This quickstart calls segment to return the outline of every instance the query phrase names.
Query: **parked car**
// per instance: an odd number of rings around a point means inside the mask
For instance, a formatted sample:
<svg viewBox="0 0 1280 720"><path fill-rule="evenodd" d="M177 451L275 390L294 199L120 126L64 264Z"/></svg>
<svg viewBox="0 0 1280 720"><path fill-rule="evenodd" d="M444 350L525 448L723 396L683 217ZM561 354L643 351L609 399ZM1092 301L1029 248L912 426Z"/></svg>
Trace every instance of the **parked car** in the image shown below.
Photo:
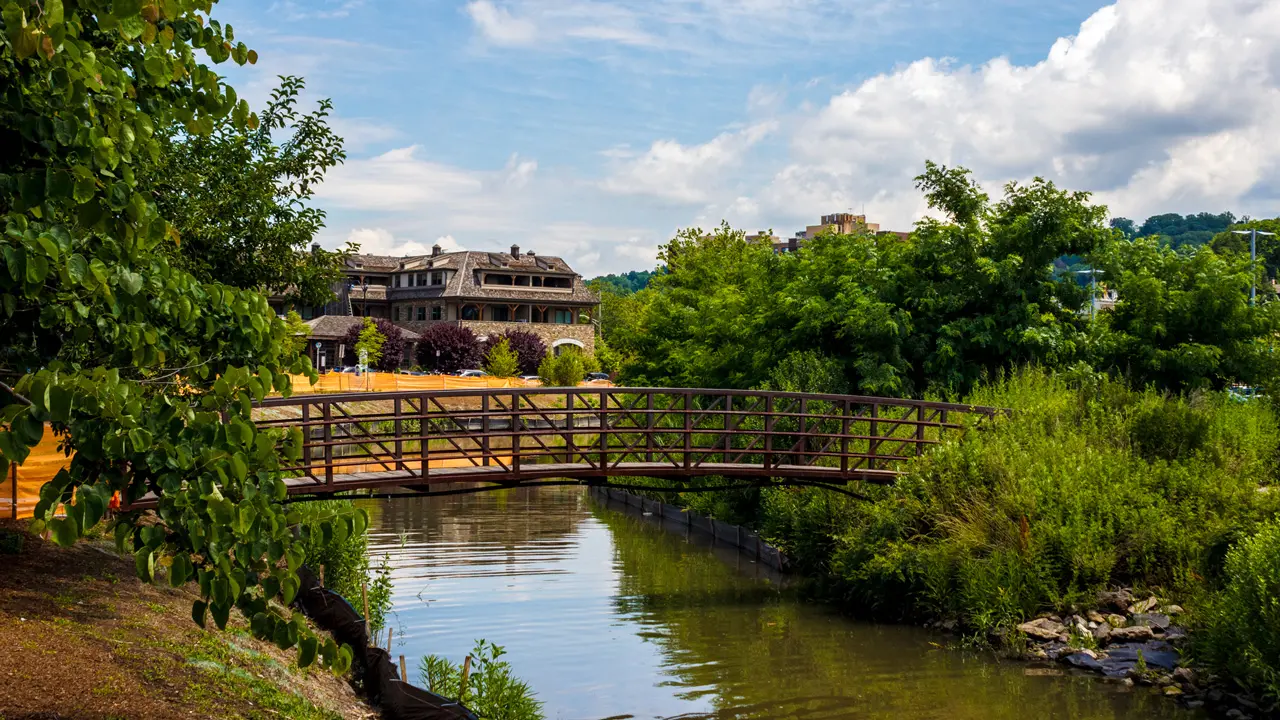
<svg viewBox="0 0 1280 720"><path fill-rule="evenodd" d="M482 370L474 369L465 369L458 371L457 376L460 377L486 377L488 374Z"/></svg>
<svg viewBox="0 0 1280 720"><path fill-rule="evenodd" d="M524 375L520 376L520 379L526 381L534 381L541 380L541 376L534 374L529 375Z"/></svg>
<svg viewBox="0 0 1280 720"><path fill-rule="evenodd" d="M586 373L585 379L588 381L608 381L610 378L608 374L603 372Z"/></svg>
<svg viewBox="0 0 1280 720"><path fill-rule="evenodd" d="M1241 402L1245 402L1263 397L1258 388L1236 384L1229 387L1227 391L1230 399Z"/></svg>

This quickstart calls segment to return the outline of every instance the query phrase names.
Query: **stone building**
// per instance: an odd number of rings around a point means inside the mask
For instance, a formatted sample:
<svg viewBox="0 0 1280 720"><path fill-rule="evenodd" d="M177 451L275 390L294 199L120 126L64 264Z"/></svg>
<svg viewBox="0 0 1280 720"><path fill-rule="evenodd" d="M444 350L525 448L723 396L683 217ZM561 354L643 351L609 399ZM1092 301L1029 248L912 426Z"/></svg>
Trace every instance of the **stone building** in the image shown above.
<svg viewBox="0 0 1280 720"><path fill-rule="evenodd" d="M322 318L330 315L384 318L416 335L435 323L450 323L470 328L480 339L518 329L538 334L554 352L568 344L593 353L595 346L594 320L598 312L599 298L586 288L582 278L562 258L523 252L514 244L507 253L476 251L443 252L437 244L429 255L400 257L369 255L351 255L344 270L345 280L335 291L336 300L323 307L304 309L303 316L314 328L331 333L340 323ZM331 338L311 337L313 348L317 340L336 357L336 349L324 346Z"/></svg>

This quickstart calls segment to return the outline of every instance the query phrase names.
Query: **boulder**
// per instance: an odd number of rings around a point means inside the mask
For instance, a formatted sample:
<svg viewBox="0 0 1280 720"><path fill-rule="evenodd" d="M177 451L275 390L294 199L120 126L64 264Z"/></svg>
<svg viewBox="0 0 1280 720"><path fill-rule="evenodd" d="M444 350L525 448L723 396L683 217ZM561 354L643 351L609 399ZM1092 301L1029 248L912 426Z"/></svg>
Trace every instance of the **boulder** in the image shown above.
<svg viewBox="0 0 1280 720"><path fill-rule="evenodd" d="M1089 610L1086 615L1088 620L1095 623L1102 624L1106 622L1105 616L1095 610Z"/></svg>
<svg viewBox="0 0 1280 720"><path fill-rule="evenodd" d="M1171 616L1185 613L1183 608L1176 604L1170 604L1161 608L1161 612Z"/></svg>
<svg viewBox="0 0 1280 720"><path fill-rule="evenodd" d="M1102 672L1104 668L1102 664L1091 651L1083 650L1067 655L1062 656L1061 660L1070 665L1077 668L1098 672Z"/></svg>
<svg viewBox="0 0 1280 720"><path fill-rule="evenodd" d="M1107 642L1113 628L1107 623L1100 624L1091 631L1095 641L1100 645L1104 644Z"/></svg>
<svg viewBox="0 0 1280 720"><path fill-rule="evenodd" d="M1114 591L1105 591L1098 594L1097 599L1099 607L1105 610L1111 610L1115 612L1124 612L1133 601L1133 595L1126 589L1121 589Z"/></svg>
<svg viewBox="0 0 1280 720"><path fill-rule="evenodd" d="M1111 643L1132 642L1140 642L1154 639L1154 634L1150 626L1134 626L1130 627L1118 628L1113 628L1108 639Z"/></svg>
<svg viewBox="0 0 1280 720"><path fill-rule="evenodd" d="M1146 613L1157 606L1160 602L1153 595L1145 600L1136 602L1127 609L1130 614L1137 614Z"/></svg>
<svg viewBox="0 0 1280 720"><path fill-rule="evenodd" d="M1161 613L1139 613L1134 615L1130 618L1133 625L1150 627L1154 629L1164 630L1170 626L1171 620L1169 616Z"/></svg>
<svg viewBox="0 0 1280 720"><path fill-rule="evenodd" d="M1194 685L1196 676L1193 669L1185 667L1180 667L1175 669L1172 675L1174 680L1183 685Z"/></svg>
<svg viewBox="0 0 1280 720"><path fill-rule="evenodd" d="M1116 614L1110 614L1105 617L1108 624L1115 628L1124 627L1127 623L1126 619L1122 615Z"/></svg>
<svg viewBox="0 0 1280 720"><path fill-rule="evenodd" d="M1062 624L1048 618L1041 618L1018 625L1017 630L1034 639L1042 642L1056 640L1065 633L1065 628Z"/></svg>

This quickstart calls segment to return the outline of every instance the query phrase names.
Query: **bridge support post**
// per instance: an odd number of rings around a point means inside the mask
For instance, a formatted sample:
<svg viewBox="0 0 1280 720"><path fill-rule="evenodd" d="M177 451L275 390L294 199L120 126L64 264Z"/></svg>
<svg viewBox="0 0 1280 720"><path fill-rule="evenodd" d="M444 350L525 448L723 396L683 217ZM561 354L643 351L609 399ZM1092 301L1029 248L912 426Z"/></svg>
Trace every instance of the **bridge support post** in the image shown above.
<svg viewBox="0 0 1280 720"><path fill-rule="evenodd" d="M301 421L304 435L303 452L303 463L306 474L314 480L314 476L312 472L312 442L314 438L313 430L310 424L310 405L304 401L301 407Z"/></svg>
<svg viewBox="0 0 1280 720"><path fill-rule="evenodd" d="M333 437L332 426L332 403L326 400L323 404L324 430L323 434L324 442L325 474L326 478L325 482L327 486L332 486L334 479L333 456L333 448L332 441Z"/></svg>
<svg viewBox="0 0 1280 720"><path fill-rule="evenodd" d="M429 434L428 407L428 398L425 394L419 397L419 408L420 424L419 431L420 453L420 475L425 483L429 472Z"/></svg>
<svg viewBox="0 0 1280 720"><path fill-rule="evenodd" d="M684 453L683 464L685 469L688 470L692 468L692 436L693 426L691 410L693 395L691 391L685 391L684 396Z"/></svg>
<svg viewBox="0 0 1280 720"><path fill-rule="evenodd" d="M599 413L599 450L600 454L598 466L602 473L606 472L609 462L608 452L609 446L608 440L609 434L607 407L607 400L608 396L606 390L601 390L599 397L600 408Z"/></svg>
<svg viewBox="0 0 1280 720"><path fill-rule="evenodd" d="M916 439L915 448L915 455L920 456L923 454L925 437L925 406L918 403L916 415L917 422L915 435Z"/></svg>
<svg viewBox="0 0 1280 720"><path fill-rule="evenodd" d="M654 413L654 395L653 391L647 391L646 434L646 446L645 461L649 463L653 463L654 435L655 424Z"/></svg>
<svg viewBox="0 0 1280 720"><path fill-rule="evenodd" d="M868 461L870 470L876 470L878 465L876 457L880 443L878 432L878 403L872 403L870 415L870 430L869 435L872 439L868 441L868 454L871 456Z"/></svg>
<svg viewBox="0 0 1280 720"><path fill-rule="evenodd" d="M852 405L849 400L845 400L843 404L842 413L841 464L841 472L843 477L847 477L849 468L849 449L850 417L852 410Z"/></svg>
<svg viewBox="0 0 1280 720"><path fill-rule="evenodd" d="M774 415L774 396L771 394L766 396L765 411L765 452L763 466L767 470L773 467L773 445Z"/></svg>
<svg viewBox="0 0 1280 720"><path fill-rule="evenodd" d="M511 416L510 420L511 438L511 454L512 470L514 474L519 475L520 471L520 459L522 440L522 429L521 416L519 410L520 397L519 393L513 392L511 396Z"/></svg>
<svg viewBox="0 0 1280 720"><path fill-rule="evenodd" d="M490 421L489 417L490 405L490 396L486 393L481 396L481 409L482 413L481 430L482 435L481 440L482 462L483 466L488 467L491 463L491 450L489 433L490 431Z"/></svg>
<svg viewBox="0 0 1280 720"><path fill-rule="evenodd" d="M395 437L394 448L395 465L397 470L401 470L405 468L402 458L403 454L402 429L402 401L398 396L393 402L395 419L393 423L393 428Z"/></svg>

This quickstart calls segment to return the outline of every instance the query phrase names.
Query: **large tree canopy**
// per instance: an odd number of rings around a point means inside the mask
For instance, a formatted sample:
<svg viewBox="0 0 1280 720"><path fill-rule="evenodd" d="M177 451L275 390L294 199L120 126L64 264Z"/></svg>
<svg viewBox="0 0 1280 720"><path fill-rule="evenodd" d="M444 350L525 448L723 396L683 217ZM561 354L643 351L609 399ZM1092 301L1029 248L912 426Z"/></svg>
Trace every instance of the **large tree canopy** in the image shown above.
<svg viewBox="0 0 1280 720"><path fill-rule="evenodd" d="M260 293L198 278L175 263L167 246L182 241L177 228L140 184L143 173L166 149L157 132L179 124L192 137L210 135L226 121L242 133L260 126L249 106L202 61L252 63L257 55L235 39L232 28L209 19L210 0L8 0L0 16L0 252L4 265L0 275L0 472L25 458L49 425L74 458L41 492L34 523L67 544L99 522L114 491L131 501L151 493L157 498L156 523L138 523L138 512L124 514L116 529L117 544L135 554L139 576L154 581L163 567L174 586L196 578L201 590L192 617L224 626L233 606L250 619L253 632L284 647L300 645L303 665L317 659L341 669L350 657L330 641L321 646L300 617L281 610L299 588L295 571L304 558L293 534L358 532L366 521L362 513L318 516L314 525L281 503L286 493L277 471L282 458L298 458L302 434L258 429L250 405L271 391L291 392L288 372L311 373L310 363L290 350L285 327Z"/></svg>
<svg viewBox="0 0 1280 720"><path fill-rule="evenodd" d="M283 77L254 128L238 127L231 117L221 119L212 133L192 135L177 124L161 135L158 161L146 164L141 183L145 195L156 204L160 215L172 220L181 242L163 244L177 265L201 280L284 294L302 305L320 305L332 300L332 285L340 280L344 254L307 248L324 224L325 212L307 204L326 171L344 159L343 142L326 123L332 104L323 99L315 111L304 115L295 107L305 81L297 77Z"/></svg>

